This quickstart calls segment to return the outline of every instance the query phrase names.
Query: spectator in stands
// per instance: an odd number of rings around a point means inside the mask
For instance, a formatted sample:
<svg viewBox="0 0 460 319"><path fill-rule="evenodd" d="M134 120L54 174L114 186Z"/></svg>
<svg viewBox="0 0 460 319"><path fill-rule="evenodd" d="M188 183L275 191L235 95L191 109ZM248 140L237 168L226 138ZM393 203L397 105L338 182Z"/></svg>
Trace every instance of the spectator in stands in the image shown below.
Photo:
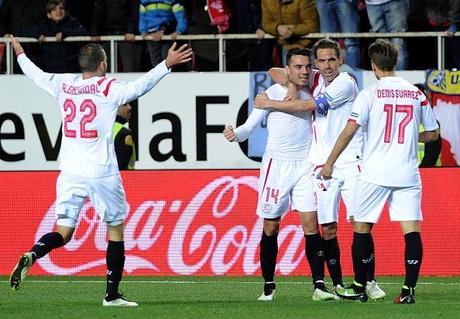
<svg viewBox="0 0 460 319"><path fill-rule="evenodd" d="M129 121L131 117L132 106L128 102L119 107L118 111L113 128L113 136L115 151L117 159L119 170L130 170L134 169L136 157L135 151L135 147L134 143L131 129L126 125Z"/></svg>
<svg viewBox="0 0 460 319"><path fill-rule="evenodd" d="M271 0L262 0L262 11L263 29L268 33L277 36L278 43L282 46L282 51L283 65L285 65L285 59L287 51L292 48L300 48L308 46L313 42L308 39L300 39L299 36L318 31L318 14L314 0L281 0L277 1Z"/></svg>
<svg viewBox="0 0 460 319"><path fill-rule="evenodd" d="M70 73L79 72L79 68L77 58L79 50L81 46L79 43L75 42L62 43L64 38L70 36L83 36L87 34L86 30L76 18L68 14L64 0L49 0L46 7L47 19L39 24L37 37L40 43L44 43L42 52L44 57L43 62L43 70L52 73ZM58 43L46 43L46 37L54 37Z"/></svg>
<svg viewBox="0 0 460 319"><path fill-rule="evenodd" d="M189 25L188 34L206 34L229 33L237 33L234 18L237 14L236 1L224 0L195 0L184 2L186 9ZM214 40L197 40L192 42L191 45L194 51L194 60L191 68L195 71L219 71L219 55L218 42ZM247 63L244 56L245 51L241 41L235 40L225 41L226 62L225 65L225 71L247 71ZM215 10L208 10L213 7Z"/></svg>
<svg viewBox="0 0 460 319"><path fill-rule="evenodd" d="M262 17L261 0L237 0L237 9L236 13L237 19L237 25L238 33L247 34L254 33L258 36L259 40L248 40L244 41L245 45L248 65L248 71L265 71L273 66L273 60L272 56L273 50L273 41L270 39L263 40L265 33L262 27Z"/></svg>
<svg viewBox="0 0 460 319"><path fill-rule="evenodd" d="M446 35L450 38L446 40L445 55L445 66L447 69L454 68L460 68L460 37L453 37L454 33L457 32L460 25L460 1L456 0L423 0L426 16L433 31L446 31Z"/></svg>
<svg viewBox="0 0 460 319"><path fill-rule="evenodd" d="M409 7L408 0L366 0L366 6L370 24L373 32L406 32L408 29L407 19L409 11ZM408 54L406 45L406 41L402 38L390 38L391 42L399 47L399 52L396 70L402 70L407 69L408 63Z"/></svg>
<svg viewBox="0 0 460 319"><path fill-rule="evenodd" d="M2 6L0 8L0 36L6 36L10 34L20 37L34 37L38 31L38 26L45 18L47 0L3 0ZM41 55L41 46L35 43L26 43L22 46L27 50L29 58L38 65L42 66ZM16 62L14 65L14 73L22 72Z"/></svg>
<svg viewBox="0 0 460 319"><path fill-rule="evenodd" d="M139 34L138 28L139 20L139 10L140 0L97 0L94 6L94 12L90 32L91 36L96 36L95 40L100 40L96 37L104 35L123 35L126 41L124 42L117 42L118 57L122 67L117 70L127 72L138 72L142 71L142 60L145 44L141 42L134 42L136 34ZM104 46L105 52L110 52L108 42Z"/></svg>
<svg viewBox="0 0 460 319"><path fill-rule="evenodd" d="M150 40L147 44L151 61L153 67L165 59L171 44L170 42L161 41L163 35L170 35L174 41L177 36L186 32L188 27L184 6L176 0L141 0L139 16L139 31Z"/></svg>
<svg viewBox="0 0 460 319"><path fill-rule="evenodd" d="M88 32L91 28L92 18L94 12L93 8L97 0L66 0L66 7L71 15L77 18L85 28Z"/></svg>
<svg viewBox="0 0 460 319"><path fill-rule="evenodd" d="M352 33L359 32L358 0L349 0L345 1L341 0L316 0L316 4L320 21L320 31L326 33L343 32ZM345 43L346 52L345 59L345 63L355 69L360 67L360 51L358 39L354 38L346 38Z"/></svg>
<svg viewBox="0 0 460 319"><path fill-rule="evenodd" d="M188 1L185 5L189 25L188 34L215 34L219 32L215 25L211 25L209 15L207 11L207 0L197 0L193 1ZM218 47L216 41L206 40L191 41L191 46L194 52L193 63L191 67L194 71L218 71Z"/></svg>

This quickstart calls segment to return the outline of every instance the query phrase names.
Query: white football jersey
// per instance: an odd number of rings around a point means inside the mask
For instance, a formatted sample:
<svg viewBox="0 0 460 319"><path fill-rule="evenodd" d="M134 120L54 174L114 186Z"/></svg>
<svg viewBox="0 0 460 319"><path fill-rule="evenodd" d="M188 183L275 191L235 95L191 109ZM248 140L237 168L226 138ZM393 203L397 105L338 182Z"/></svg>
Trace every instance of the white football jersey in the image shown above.
<svg viewBox="0 0 460 319"><path fill-rule="evenodd" d="M58 106L61 112L62 124L62 143L60 153L60 170L66 174L94 178L118 174L118 167L112 137L113 126L117 112L119 106L125 103L138 98L147 92L165 75L169 72L164 61L156 67L136 80L128 83L123 83L109 77L94 77L84 80L80 74L52 74L44 72L29 60L25 54L18 55L18 61L25 75L32 79L37 85L58 100Z"/></svg>
<svg viewBox="0 0 460 319"><path fill-rule="evenodd" d="M313 134L312 147L310 153L310 161L316 165L320 165L325 163L336 141L346 124L351 113L353 102L359 91L355 81L347 72L341 72L327 87L319 71L314 70L312 78L311 90L317 104L321 103L329 106L328 114L322 114L315 112L313 127ZM336 165L349 164L358 161L362 155L362 149L363 137L361 128L347 147L337 160Z"/></svg>
<svg viewBox="0 0 460 319"><path fill-rule="evenodd" d="M437 129L438 125L429 102L420 90L405 80L399 77L392 76L383 78L373 85L360 92L353 106L352 113L350 119L358 124L367 126L367 138L364 146L362 179L372 183L384 186L401 187L417 185L421 182L417 164L417 156L419 129L419 124L423 125L426 131L431 131Z"/></svg>
<svg viewBox="0 0 460 319"><path fill-rule="evenodd" d="M268 135L266 147L264 155L279 159L296 160L308 158L308 154L311 143L311 132L312 112L290 112L272 111L254 108L244 124L235 129L235 133L239 142L246 140L257 125L265 118L267 118L267 127ZM279 84L274 84L265 91L270 100L283 100L288 90ZM310 99L311 95L305 91L299 91L299 98L304 99Z"/></svg>

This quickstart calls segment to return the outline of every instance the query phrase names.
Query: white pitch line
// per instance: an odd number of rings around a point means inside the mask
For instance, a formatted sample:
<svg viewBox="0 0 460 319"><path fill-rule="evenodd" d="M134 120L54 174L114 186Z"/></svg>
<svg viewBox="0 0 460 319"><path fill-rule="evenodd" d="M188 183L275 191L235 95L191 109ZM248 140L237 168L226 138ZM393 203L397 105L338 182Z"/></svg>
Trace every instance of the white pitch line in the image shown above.
<svg viewBox="0 0 460 319"><path fill-rule="evenodd" d="M135 280L129 280L127 281L121 281L125 284L168 284L177 285L190 284L194 285L198 284L213 285L243 284L254 284L259 285L263 282L241 281L221 281L217 282L211 281L180 281L154 280L150 281L142 280L137 281ZM61 283L65 284L80 283L105 283L105 280L73 280L69 281L63 280L26 280L27 282L36 283ZM417 285L459 285L460 287L460 282L418 282ZM277 282L278 285L300 285L309 284L310 282L307 281L303 282ZM381 285L401 285L401 282L377 282ZM6 283L10 281L0 281L2 283Z"/></svg>

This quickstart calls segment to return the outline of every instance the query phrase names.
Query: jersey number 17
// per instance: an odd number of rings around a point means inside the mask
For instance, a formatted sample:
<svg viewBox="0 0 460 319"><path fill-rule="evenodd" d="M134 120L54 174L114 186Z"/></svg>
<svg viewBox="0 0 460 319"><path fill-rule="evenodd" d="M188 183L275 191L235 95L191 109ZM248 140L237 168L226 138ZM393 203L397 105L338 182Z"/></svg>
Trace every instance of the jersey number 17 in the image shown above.
<svg viewBox="0 0 460 319"><path fill-rule="evenodd" d="M405 136L405 128L410 122L413 118L413 105L400 105L384 104L384 111L386 114L386 123L384 137L384 143L390 143L392 137L391 137L393 125L393 118L394 114L399 113L404 113L405 117L400 121L398 129L398 143L403 145Z"/></svg>

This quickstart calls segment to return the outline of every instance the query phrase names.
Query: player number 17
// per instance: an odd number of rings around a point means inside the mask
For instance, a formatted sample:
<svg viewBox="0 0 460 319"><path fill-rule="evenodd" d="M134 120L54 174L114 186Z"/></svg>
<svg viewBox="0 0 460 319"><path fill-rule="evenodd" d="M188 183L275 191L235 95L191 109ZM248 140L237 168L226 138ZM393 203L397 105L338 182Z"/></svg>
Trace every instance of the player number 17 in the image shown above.
<svg viewBox="0 0 460 319"><path fill-rule="evenodd" d="M403 145L405 137L405 128L413 118L413 105L400 105L384 104L384 112L386 112L386 124L384 136L384 143L390 143L392 130L393 120L394 114L399 113L404 113L405 117L400 121L398 129L398 143ZM392 111L395 110L395 112Z"/></svg>

